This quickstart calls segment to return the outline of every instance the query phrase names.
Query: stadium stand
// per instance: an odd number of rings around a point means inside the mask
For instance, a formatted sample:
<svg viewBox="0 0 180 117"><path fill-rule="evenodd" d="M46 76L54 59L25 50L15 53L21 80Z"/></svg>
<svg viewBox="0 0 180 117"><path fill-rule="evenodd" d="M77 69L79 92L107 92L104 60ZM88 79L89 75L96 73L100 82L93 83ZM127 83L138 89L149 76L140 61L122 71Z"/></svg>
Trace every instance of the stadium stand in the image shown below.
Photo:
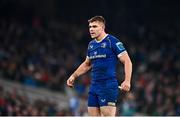
<svg viewBox="0 0 180 117"><path fill-rule="evenodd" d="M0 33L0 115L21 115L19 116L36 115L87 115L86 103L89 85L91 79L89 73L83 76L77 81L74 90L67 88L66 81L69 76L80 63L85 59L86 53L86 49L88 42L92 39L88 36L87 23L89 16L95 14L83 14L83 12L77 13L77 17L67 11L63 14L61 9L59 18L47 19L40 16L32 16L28 8L22 7L18 7L18 5L23 6L23 4L28 5L20 1L13 5L11 0L4 1L2 0L0 6ZM107 14L103 14L107 19L107 26L110 33L112 32L123 42L129 53L133 63L133 73L132 90L129 94L120 93L120 98L118 101L118 110L117 115L126 116L124 115L171 116L180 116L180 71L180 25L179 18L176 13L178 8L173 2L161 4L158 2L148 0L135 2L129 1L125 2L121 1L120 7L116 2L109 4L108 0L104 0L104 7L99 8L113 8L108 10ZM123 73L121 65L117 73L119 84L123 79ZM13 8L19 8L19 10L11 12ZM148 9L151 5L154 9ZM72 20L66 20L70 17ZM161 13L161 10L166 12ZM99 9L94 9L95 11Z"/></svg>

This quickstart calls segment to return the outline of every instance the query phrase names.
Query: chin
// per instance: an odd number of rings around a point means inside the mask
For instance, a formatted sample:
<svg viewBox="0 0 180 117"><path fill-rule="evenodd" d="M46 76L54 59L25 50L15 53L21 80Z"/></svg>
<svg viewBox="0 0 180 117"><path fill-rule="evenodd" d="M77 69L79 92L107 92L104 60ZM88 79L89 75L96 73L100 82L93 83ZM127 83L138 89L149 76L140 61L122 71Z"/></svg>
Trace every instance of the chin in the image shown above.
<svg viewBox="0 0 180 117"><path fill-rule="evenodd" d="M93 37L93 39L97 37L95 36L91 36L92 39Z"/></svg>

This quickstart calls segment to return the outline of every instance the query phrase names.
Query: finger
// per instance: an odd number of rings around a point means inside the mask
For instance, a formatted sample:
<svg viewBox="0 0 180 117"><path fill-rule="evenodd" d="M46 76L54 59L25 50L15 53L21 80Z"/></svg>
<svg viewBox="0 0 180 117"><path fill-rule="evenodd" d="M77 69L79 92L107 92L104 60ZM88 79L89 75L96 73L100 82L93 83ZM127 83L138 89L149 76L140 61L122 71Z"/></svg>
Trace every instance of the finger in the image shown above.
<svg viewBox="0 0 180 117"><path fill-rule="evenodd" d="M73 83L69 80L68 79L67 84L68 86L73 87Z"/></svg>
<svg viewBox="0 0 180 117"><path fill-rule="evenodd" d="M124 91L128 92L128 89L126 88L124 88Z"/></svg>
<svg viewBox="0 0 180 117"><path fill-rule="evenodd" d="M125 86L123 87L124 91L127 91L128 92L130 88L127 86Z"/></svg>
<svg viewBox="0 0 180 117"><path fill-rule="evenodd" d="M68 87L73 88L75 87L72 85Z"/></svg>
<svg viewBox="0 0 180 117"><path fill-rule="evenodd" d="M69 80L72 84L74 81L72 77L71 76Z"/></svg>
<svg viewBox="0 0 180 117"><path fill-rule="evenodd" d="M130 87L127 85L125 86L128 91L130 90Z"/></svg>
<svg viewBox="0 0 180 117"><path fill-rule="evenodd" d="M70 82L71 83L73 84L74 82L75 81L71 79Z"/></svg>
<svg viewBox="0 0 180 117"><path fill-rule="evenodd" d="M67 84L68 86L72 88L73 87L75 86L72 84Z"/></svg>
<svg viewBox="0 0 180 117"><path fill-rule="evenodd" d="M122 84L122 85L118 87L122 87L120 88L121 90L126 92L127 91L126 86Z"/></svg>
<svg viewBox="0 0 180 117"><path fill-rule="evenodd" d="M67 79L67 85L71 84L70 83L69 79L68 81Z"/></svg>

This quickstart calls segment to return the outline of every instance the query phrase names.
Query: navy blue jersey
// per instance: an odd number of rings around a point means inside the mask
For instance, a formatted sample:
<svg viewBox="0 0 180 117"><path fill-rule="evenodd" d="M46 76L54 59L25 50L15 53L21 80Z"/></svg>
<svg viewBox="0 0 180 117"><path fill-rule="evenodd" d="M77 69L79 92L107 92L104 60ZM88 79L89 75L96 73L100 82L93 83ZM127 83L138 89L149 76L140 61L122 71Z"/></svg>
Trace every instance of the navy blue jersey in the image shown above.
<svg viewBox="0 0 180 117"><path fill-rule="evenodd" d="M99 42L94 39L89 43L87 53L87 57L90 59L92 67L91 75L92 77L92 81L101 81L105 79L115 79L116 75L116 66L118 59L118 57L122 56L126 51L122 43L115 37L109 34L106 37L100 41Z"/></svg>

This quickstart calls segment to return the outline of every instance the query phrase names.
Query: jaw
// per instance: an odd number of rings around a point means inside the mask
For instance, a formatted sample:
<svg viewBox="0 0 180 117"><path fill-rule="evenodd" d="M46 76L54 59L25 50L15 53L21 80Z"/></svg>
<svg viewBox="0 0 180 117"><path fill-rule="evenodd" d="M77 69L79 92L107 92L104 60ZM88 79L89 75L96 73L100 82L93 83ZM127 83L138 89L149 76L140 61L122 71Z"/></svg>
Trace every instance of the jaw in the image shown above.
<svg viewBox="0 0 180 117"><path fill-rule="evenodd" d="M96 38L98 36L95 34L91 34L91 38Z"/></svg>

